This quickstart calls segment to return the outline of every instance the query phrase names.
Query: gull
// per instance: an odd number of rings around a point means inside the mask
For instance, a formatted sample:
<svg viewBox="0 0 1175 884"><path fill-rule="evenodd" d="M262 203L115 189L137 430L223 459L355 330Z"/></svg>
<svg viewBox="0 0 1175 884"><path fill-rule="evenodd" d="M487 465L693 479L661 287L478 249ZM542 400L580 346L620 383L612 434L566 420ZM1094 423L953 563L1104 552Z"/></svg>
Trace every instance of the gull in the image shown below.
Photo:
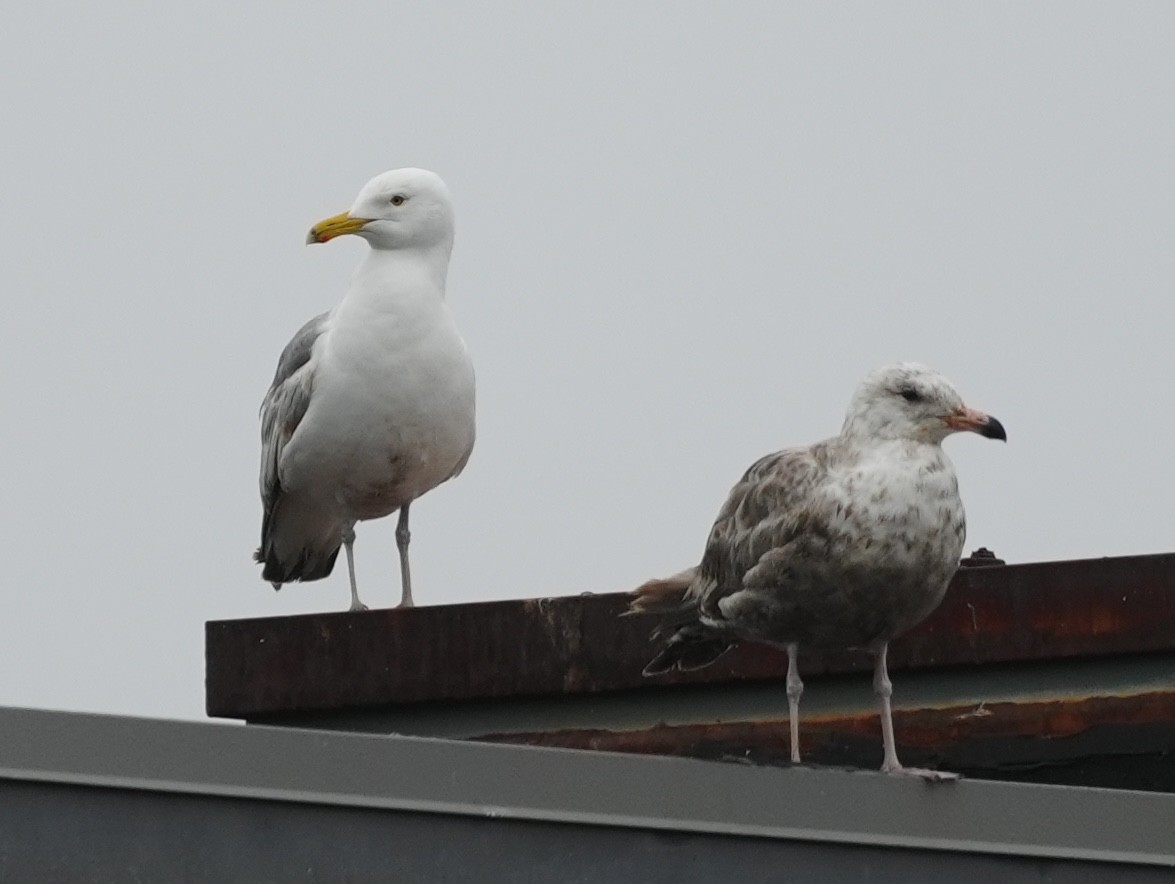
<svg viewBox="0 0 1175 884"><path fill-rule="evenodd" d="M475 383L473 365L443 297L454 232L452 198L442 180L430 171L408 168L385 172L367 182L349 210L312 226L306 243L322 243L350 233L364 239L370 247L354 275L344 298L333 310L310 319L285 347L261 409L262 449L260 483L263 512L261 544L254 557L276 590L286 582L319 580L330 574L341 545L346 551L353 612L367 609L358 596L353 553L355 523L400 512L395 533L400 562L402 607L413 606L409 555L409 507L416 499L464 470L475 440Z"/></svg>
<svg viewBox="0 0 1175 884"><path fill-rule="evenodd" d="M939 605L958 566L965 539L965 519L955 469L940 445L949 434L964 430L1006 442L1006 433L999 420L966 406L956 389L940 374L917 363L902 363L875 370L857 388L839 435L807 447L791 448L768 455L751 466L732 490L712 528L700 564L666 579L649 581L636 590L628 613L656 612L667 615L653 636L668 640L643 672L647 675L706 667L743 639L786 649L791 761L800 762L798 712L803 686L796 661L799 647L868 649L875 656L874 689L880 701L884 753L883 772L949 780L954 775L903 767L896 754L891 711L892 687L886 665L888 643L924 619Z"/></svg>

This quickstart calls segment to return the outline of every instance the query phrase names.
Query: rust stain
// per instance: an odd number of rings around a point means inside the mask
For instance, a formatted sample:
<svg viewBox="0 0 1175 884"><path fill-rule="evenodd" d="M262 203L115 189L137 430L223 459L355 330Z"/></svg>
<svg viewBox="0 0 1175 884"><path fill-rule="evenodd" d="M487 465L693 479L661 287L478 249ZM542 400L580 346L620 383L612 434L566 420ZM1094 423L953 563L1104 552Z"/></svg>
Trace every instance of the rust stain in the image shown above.
<svg viewBox="0 0 1175 884"><path fill-rule="evenodd" d="M652 653L653 618L619 616L630 600L626 592L377 611L213 622L206 625L207 707L210 715L238 717L427 702L662 689L667 686L777 681L786 670L786 655L764 646L744 645L706 669L651 678L640 676ZM1175 651L1175 554L960 569L942 605L924 622L890 645L890 672L938 667ZM806 674L865 672L872 668L868 655L854 652L811 654L801 649L801 670Z"/></svg>
<svg viewBox="0 0 1175 884"><path fill-rule="evenodd" d="M974 705L912 710L894 710L895 736L900 747L935 751L979 740L1014 737L1048 740L1069 737L1106 725L1175 724L1175 690L1120 696L1037 702L1006 702L981 704L981 715ZM778 720L659 725L642 730L574 729L540 732L489 734L476 738L483 741L633 753L713 757L717 750L769 750L768 754L787 755L787 717ZM880 740L880 726L877 713L803 717L800 730L802 751L808 752L847 735Z"/></svg>

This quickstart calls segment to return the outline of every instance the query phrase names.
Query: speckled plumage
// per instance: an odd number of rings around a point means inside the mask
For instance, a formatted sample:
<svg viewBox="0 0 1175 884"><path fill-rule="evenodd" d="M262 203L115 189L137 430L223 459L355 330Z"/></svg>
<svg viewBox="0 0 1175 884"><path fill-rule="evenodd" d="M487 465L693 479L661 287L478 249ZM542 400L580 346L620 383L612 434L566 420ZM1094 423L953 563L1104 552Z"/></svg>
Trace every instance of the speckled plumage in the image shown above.
<svg viewBox="0 0 1175 884"><path fill-rule="evenodd" d="M885 644L925 618L939 604L958 565L965 538L965 517L954 468L940 444L953 430L970 429L995 438L1005 438L999 422L966 408L955 389L941 375L916 364L904 363L875 371L862 383L849 408L841 435L807 447L787 449L764 457L750 467L731 492L711 530L700 565L665 581L651 581L636 591L632 612L659 612L668 615L656 633L669 641L645 670L648 674L707 665L740 640L763 642L787 649L794 660L796 647L865 648L878 654L883 675ZM798 674L792 674L788 687L798 704Z"/></svg>
<svg viewBox="0 0 1175 884"><path fill-rule="evenodd" d="M939 445L901 441L861 445L839 437L808 448L782 451L760 460L736 486L712 530L693 591L698 593L700 619L708 626L742 637L784 646L791 643L822 648L867 647L900 634L924 618L940 602L961 555L965 534L965 517L953 468Z"/></svg>

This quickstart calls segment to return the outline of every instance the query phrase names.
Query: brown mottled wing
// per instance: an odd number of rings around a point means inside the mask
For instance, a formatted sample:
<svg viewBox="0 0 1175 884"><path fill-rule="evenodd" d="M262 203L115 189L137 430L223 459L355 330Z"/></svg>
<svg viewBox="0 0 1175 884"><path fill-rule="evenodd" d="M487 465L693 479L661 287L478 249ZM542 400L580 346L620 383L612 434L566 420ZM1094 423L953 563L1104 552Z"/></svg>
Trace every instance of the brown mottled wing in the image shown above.
<svg viewBox="0 0 1175 884"><path fill-rule="evenodd" d="M703 618L719 620L718 601L742 589L746 575L769 552L787 545L801 535L826 531L823 500L813 493L827 478L835 440L828 440L809 447L788 449L766 456L751 466L732 490L711 531L691 594L696 596Z"/></svg>

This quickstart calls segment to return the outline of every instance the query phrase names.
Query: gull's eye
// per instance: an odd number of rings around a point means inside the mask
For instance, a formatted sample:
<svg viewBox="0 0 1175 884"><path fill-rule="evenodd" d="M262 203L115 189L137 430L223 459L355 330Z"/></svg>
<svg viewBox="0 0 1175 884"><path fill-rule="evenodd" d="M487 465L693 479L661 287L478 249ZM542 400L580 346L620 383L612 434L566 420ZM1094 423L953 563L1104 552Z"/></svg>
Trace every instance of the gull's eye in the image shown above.
<svg viewBox="0 0 1175 884"><path fill-rule="evenodd" d="M406 197L400 194L395 194L397 195L392 196L390 200L391 204L395 206L400 206L406 201Z"/></svg>
<svg viewBox="0 0 1175 884"><path fill-rule="evenodd" d="M905 387L898 391L900 395L908 402L913 403L922 401L923 397L921 393L916 389L912 387Z"/></svg>

